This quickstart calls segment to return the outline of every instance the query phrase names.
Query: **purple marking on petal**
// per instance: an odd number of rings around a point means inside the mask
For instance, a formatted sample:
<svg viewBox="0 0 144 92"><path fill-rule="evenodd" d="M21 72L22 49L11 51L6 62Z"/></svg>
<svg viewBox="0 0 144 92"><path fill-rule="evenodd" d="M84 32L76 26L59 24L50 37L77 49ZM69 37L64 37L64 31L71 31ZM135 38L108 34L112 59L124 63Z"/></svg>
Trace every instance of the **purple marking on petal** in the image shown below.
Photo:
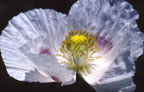
<svg viewBox="0 0 144 92"><path fill-rule="evenodd" d="M51 78L57 82L61 82L61 80L55 76L51 76Z"/></svg>
<svg viewBox="0 0 144 92"><path fill-rule="evenodd" d="M96 39L97 41L98 47L106 52L112 49L113 46L109 39L107 39L103 37L98 36Z"/></svg>
<svg viewBox="0 0 144 92"><path fill-rule="evenodd" d="M45 48L41 49L39 54L47 54L51 56L52 56L52 55L51 51L47 48L43 49Z"/></svg>

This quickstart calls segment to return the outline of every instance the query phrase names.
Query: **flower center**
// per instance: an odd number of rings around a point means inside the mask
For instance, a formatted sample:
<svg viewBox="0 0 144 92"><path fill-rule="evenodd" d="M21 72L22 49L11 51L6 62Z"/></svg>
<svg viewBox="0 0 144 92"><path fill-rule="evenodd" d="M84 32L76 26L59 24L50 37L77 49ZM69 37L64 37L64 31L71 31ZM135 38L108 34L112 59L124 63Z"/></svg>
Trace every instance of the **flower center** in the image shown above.
<svg viewBox="0 0 144 92"><path fill-rule="evenodd" d="M72 43L77 44L81 44L87 41L87 38L85 36L81 35L73 35L75 36L71 37L71 39L70 39Z"/></svg>
<svg viewBox="0 0 144 92"><path fill-rule="evenodd" d="M76 72L85 73L85 74L90 72L91 68L92 70L91 63L96 59L98 59L96 58L100 56L96 56L95 53L99 51L99 49L96 42L96 36L95 36L92 34L88 32L84 31L80 31L82 30L78 31L69 31L67 35L65 36L65 40L61 43L61 47L58 52L58 55L57 53L58 58L57 58L59 63L62 64L64 64L68 67L66 68L72 69L76 74Z"/></svg>

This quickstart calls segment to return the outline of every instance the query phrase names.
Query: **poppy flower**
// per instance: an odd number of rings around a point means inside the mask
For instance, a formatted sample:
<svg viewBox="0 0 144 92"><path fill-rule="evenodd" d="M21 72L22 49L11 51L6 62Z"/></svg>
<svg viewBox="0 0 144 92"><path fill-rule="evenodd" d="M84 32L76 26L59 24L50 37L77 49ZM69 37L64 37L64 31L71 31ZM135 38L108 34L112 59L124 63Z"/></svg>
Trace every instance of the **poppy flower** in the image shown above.
<svg viewBox="0 0 144 92"><path fill-rule="evenodd" d="M139 17L137 12L133 8L130 4L123 0L78 0L71 8L68 15L49 9L35 9L27 11L28 12L21 13L10 20L7 27L3 30L0 39L0 46L3 60L5 64L8 74L12 77L20 81L37 82L43 83L58 82L62 83L62 85L69 85L75 83L76 79L76 74L78 74L89 84L98 92L133 92L135 88L132 78L134 76L135 68L135 61L143 52L143 48L144 34L140 32L137 26L136 20Z"/></svg>

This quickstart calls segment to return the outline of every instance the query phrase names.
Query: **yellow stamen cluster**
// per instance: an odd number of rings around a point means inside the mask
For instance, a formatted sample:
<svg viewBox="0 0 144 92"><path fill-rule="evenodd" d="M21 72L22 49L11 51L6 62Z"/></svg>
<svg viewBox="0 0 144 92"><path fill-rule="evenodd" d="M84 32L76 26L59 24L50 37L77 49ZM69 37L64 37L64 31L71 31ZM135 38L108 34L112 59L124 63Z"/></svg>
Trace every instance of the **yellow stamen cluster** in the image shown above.
<svg viewBox="0 0 144 92"><path fill-rule="evenodd" d="M60 64L65 64L69 67L68 68L72 69L76 72L79 71L77 72L85 73L89 73L90 69L89 64L89 62L93 62L94 59L98 59L96 57L92 57L92 55L96 53L99 49L96 42L96 37L91 33L84 31L80 31L82 30L78 31L77 30L75 31L69 31L67 35L66 34L65 39L61 44L61 48L58 50L63 54L57 54L57 56L59 56L67 60L68 61L60 61L58 60Z"/></svg>
<svg viewBox="0 0 144 92"><path fill-rule="evenodd" d="M81 44L85 42L86 40L87 42L87 38L85 36L81 35L73 35L75 36L71 37L71 39L70 39L72 43L77 44Z"/></svg>

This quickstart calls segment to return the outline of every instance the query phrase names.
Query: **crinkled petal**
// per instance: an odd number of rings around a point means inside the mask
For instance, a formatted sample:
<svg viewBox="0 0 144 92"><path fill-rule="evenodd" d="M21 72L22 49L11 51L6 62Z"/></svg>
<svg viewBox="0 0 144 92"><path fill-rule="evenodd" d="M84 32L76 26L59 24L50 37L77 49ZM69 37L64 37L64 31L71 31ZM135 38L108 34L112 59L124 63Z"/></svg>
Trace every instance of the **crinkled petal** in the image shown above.
<svg viewBox="0 0 144 92"><path fill-rule="evenodd" d="M96 60L94 64L96 65L90 75L82 75L86 81L90 84L99 92L104 92L108 91L113 92L128 92L125 90L132 90L129 92L133 92L135 88L135 85L134 85L131 77L134 76L135 69L135 65L134 61L143 53L143 48L144 34L140 32L135 21L138 17L138 15L136 11L132 8L132 6L123 0L80 0L74 4L71 9L69 14L71 20L76 18L75 23L79 23L79 25L77 28L81 27L81 29L85 29L87 31L94 33L97 37L101 37L103 39L108 39L112 44L110 51L109 51L103 55L101 59L97 60ZM75 26L73 22L71 23L74 27ZM101 43L100 46L104 46ZM114 83L115 85L112 84Z"/></svg>
<svg viewBox="0 0 144 92"><path fill-rule="evenodd" d="M73 71L71 70L69 70L65 67L60 65L57 61L56 57L54 56L49 56L46 54L39 55L27 54L27 55L31 60L40 74L46 77L50 77L52 79L57 82L63 82L64 85L65 83L68 84L65 82L71 82L69 81L73 80Z"/></svg>
<svg viewBox="0 0 144 92"><path fill-rule="evenodd" d="M32 82L38 82L42 83L55 82L55 80L54 80L49 76L45 76L38 71L36 68L35 70L31 71L27 73L26 73L25 77L25 81Z"/></svg>
<svg viewBox="0 0 144 92"><path fill-rule="evenodd" d="M28 77L35 75L39 76L39 78L33 79L35 80L30 79L30 81L34 81L38 79L37 81L41 82L40 78L44 78L42 74L42 76L38 75L42 73L35 72L36 68L38 72L39 71L38 64L35 64L35 62L21 51L22 47L26 54L27 53L36 55L38 55L34 57L41 58L39 55L47 54L49 56L55 56L53 55L57 53L56 51L59 47L62 40L63 41L65 33L68 29L68 24L66 19L66 15L57 12L53 10L45 9L35 9L27 12L21 13L10 20L7 27L3 30L0 39L0 46L2 54L2 57L6 66L6 68L10 76L11 76L18 80L25 81L29 81ZM42 82L50 82L53 80L48 78L46 80L45 78ZM44 66L46 64L42 61L38 61L37 63L39 63L41 68L43 63ZM57 80L58 79L54 76L53 75L53 79ZM51 67L55 68L51 63ZM65 78L63 74L60 76ZM48 61L48 64L50 64L50 61ZM67 79L63 80L61 81L66 81ZM60 67L56 68L59 70ZM47 67L45 66L43 67L45 68ZM48 56L47 59L49 59ZM46 75L49 76L49 75L50 74ZM72 75L67 75L70 76Z"/></svg>

